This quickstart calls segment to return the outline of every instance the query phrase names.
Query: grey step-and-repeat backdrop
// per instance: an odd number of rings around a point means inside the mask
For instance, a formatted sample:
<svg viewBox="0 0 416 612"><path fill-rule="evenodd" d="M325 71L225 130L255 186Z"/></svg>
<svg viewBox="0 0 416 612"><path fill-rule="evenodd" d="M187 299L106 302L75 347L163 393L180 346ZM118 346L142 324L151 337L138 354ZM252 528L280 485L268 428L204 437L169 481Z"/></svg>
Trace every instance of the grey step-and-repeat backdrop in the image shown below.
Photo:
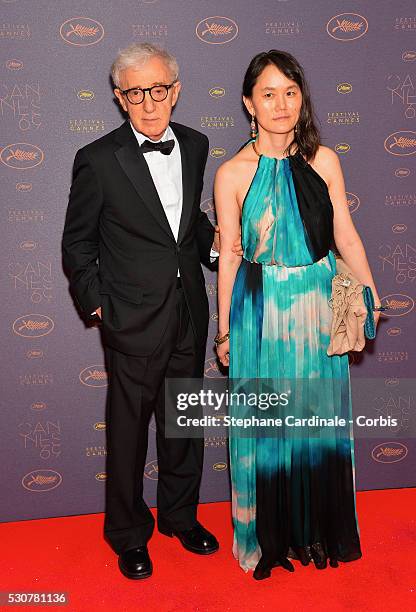
<svg viewBox="0 0 416 612"><path fill-rule="evenodd" d="M388 415L398 418L398 426L380 439L357 438L356 446L356 480L358 489L415 486L415 444L410 435L409 419L414 408L414 394L405 380L413 376L415 360L414 304L416 267L416 247L414 234L416 134L416 9L413 0L367 2L355 0L147 0L0 0L0 99L2 199L1 217L2 285L1 341L2 345L1 521L103 512L105 477L105 433L104 410L107 380L98 329L86 329L74 309L61 266L60 244L75 150L118 126L122 120L110 88L109 68L118 50L133 42L151 41L167 47L179 59L183 89L173 119L203 131L211 140L202 205L213 221L212 179L220 163L234 154L249 135L249 125L241 106L241 83L247 65L255 53L276 47L293 53L306 69L322 130L323 143L337 151L343 164L351 214L363 239L381 296L392 306L379 328L377 341L362 354L351 359L351 380L374 377L381 382L365 408L375 416ZM229 499L229 481L226 439L221 435L207 436L201 501ZM211 323L205 370L206 377L221 377L212 348L217 316L215 274L204 273L211 306ZM151 436L144 489L148 503L154 506L157 480L156 450ZM363 410L359 399L353 403L356 415Z"/></svg>

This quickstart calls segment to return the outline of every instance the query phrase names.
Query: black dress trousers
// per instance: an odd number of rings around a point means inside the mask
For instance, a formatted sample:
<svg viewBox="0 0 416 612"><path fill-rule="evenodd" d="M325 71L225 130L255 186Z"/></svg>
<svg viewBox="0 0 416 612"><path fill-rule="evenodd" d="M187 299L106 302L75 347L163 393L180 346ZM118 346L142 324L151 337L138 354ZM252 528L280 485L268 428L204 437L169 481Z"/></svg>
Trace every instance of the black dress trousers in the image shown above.
<svg viewBox="0 0 416 612"><path fill-rule="evenodd" d="M106 503L104 529L105 538L117 554L132 548L145 545L150 538L154 528L154 519L143 498L143 477L147 453L149 420L154 411L156 426L158 470L157 500L158 523L181 531L195 526L203 461L204 439L166 438L164 432L164 378L202 378L205 354L205 346L196 345L184 293L178 280L174 305L168 326L159 345L149 357L131 356L106 347L106 361L109 374L109 382L106 411L107 433L107 462Z"/></svg>

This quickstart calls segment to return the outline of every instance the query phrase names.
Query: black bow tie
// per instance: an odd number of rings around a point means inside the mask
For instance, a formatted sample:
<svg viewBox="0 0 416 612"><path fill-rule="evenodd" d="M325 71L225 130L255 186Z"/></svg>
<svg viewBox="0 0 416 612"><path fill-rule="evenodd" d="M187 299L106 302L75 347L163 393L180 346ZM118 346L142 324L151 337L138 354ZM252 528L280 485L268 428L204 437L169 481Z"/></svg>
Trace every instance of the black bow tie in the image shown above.
<svg viewBox="0 0 416 612"><path fill-rule="evenodd" d="M154 151L159 151L165 155L169 155L172 151L176 142L172 139L162 142L152 142L148 140L145 140L140 147L143 154L144 153Z"/></svg>

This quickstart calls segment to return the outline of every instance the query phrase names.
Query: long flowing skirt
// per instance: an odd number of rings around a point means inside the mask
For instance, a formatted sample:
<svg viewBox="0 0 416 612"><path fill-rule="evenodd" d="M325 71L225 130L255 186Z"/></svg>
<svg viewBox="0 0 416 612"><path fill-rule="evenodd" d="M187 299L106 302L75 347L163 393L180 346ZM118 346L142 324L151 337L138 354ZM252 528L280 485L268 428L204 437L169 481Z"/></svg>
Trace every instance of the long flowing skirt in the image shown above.
<svg viewBox="0 0 416 612"><path fill-rule="evenodd" d="M230 391L259 390L279 391L279 385L289 389L290 403L267 410L232 404L229 412L236 417L249 415L282 417L283 426L269 429L254 427L244 430L231 427L229 444L234 532L233 552L244 570L253 569L261 558L271 563L283 556L299 557L299 549L309 560L316 550L333 560L350 561L361 557L355 502L354 456L349 366L347 355L329 357L326 352L329 341L331 310L328 302L335 268L334 254L330 251L326 257L312 264L298 267L266 266L242 260L233 289L230 322ZM307 426L295 427L285 424L286 416L300 418L321 417L328 426ZM337 418L345 420L345 427L330 426Z"/></svg>

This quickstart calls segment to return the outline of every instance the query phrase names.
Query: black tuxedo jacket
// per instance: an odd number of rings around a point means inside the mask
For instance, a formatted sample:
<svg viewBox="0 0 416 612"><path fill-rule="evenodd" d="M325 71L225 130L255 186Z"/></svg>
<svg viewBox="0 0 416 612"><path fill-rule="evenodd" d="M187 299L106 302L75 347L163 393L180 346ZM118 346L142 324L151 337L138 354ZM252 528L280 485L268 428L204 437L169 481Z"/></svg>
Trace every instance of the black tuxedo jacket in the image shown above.
<svg viewBox="0 0 416 612"><path fill-rule="evenodd" d="M124 353L140 356L147 356L160 344L174 306L177 274L178 267L197 343L202 346L206 341L209 312L201 261L211 268L210 253L215 230L200 208L200 200L208 151L208 140L205 135L185 126L174 123L170 124L180 145L182 169L183 203L178 240L173 235L146 162L129 123L125 122L118 129L80 149L75 156L73 177L63 237L63 262L69 276L71 292L83 316L88 318L97 307L102 306L102 327L104 343Z"/></svg>

